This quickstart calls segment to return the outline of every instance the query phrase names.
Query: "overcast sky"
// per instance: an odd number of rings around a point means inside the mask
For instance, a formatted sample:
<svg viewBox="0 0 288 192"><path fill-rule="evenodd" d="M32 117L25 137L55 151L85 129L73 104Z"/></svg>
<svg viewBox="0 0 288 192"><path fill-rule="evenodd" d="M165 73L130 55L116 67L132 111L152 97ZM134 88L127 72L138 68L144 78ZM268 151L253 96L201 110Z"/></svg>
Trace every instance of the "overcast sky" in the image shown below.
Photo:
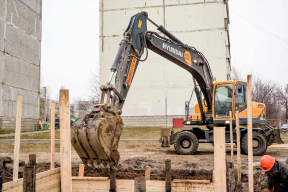
<svg viewBox="0 0 288 192"><path fill-rule="evenodd" d="M89 94L89 88L91 76L93 72L95 73L98 68L99 60L99 4L98 0L44 0L42 7L42 39L41 62L41 86L47 86L50 91L51 99L57 99L59 94L60 87L63 86L70 91L70 102L73 103L75 98L82 98L87 99Z"/></svg>
<svg viewBox="0 0 288 192"><path fill-rule="evenodd" d="M70 91L70 101L73 103L76 98L88 99L90 81L92 73L98 69L99 59L99 5L97 0L43 0L42 33L41 85L49 87L51 99L57 99L60 87L63 86ZM279 0L275 1L267 0L229 0L230 16L230 24L229 28L231 49L232 65L237 67L244 75L252 73L261 77L267 80L277 82L282 85L288 83L288 0Z"/></svg>

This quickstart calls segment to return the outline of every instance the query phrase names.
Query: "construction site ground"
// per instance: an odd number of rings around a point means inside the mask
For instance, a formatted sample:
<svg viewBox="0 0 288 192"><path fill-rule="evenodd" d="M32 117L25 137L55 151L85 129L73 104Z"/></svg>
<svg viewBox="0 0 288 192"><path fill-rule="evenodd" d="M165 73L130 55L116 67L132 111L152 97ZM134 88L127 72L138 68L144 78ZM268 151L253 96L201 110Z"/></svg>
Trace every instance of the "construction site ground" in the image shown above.
<svg viewBox="0 0 288 192"><path fill-rule="evenodd" d="M178 155L173 146L169 148L161 148L161 144L159 142L151 141L120 141L119 148L119 152L121 157L120 164L117 169L117 178L126 179L133 179L135 177L144 175L144 166L151 166L151 179L156 180L164 180L164 165L165 159L171 159L172 163L172 178L179 179L207 179L212 181L212 172L214 165L214 156L213 145L206 143L201 143L197 152L193 155ZM50 165L50 144L21 144L20 157L21 166L24 167L24 162L28 163L28 156L33 153L37 155L37 171L40 172L49 169ZM124 128L121 139L159 139L160 132L160 128L151 127L149 128ZM10 181L12 178L12 163L10 158L13 158L13 154L14 146L10 144L0 144L0 156L3 161L7 162L4 168L4 182ZM259 166L259 156L254 156L254 173L256 190L261 191L266 188L265 175L261 173ZM273 146L268 148L266 153L273 156L280 161L286 161L288 157L288 151L287 147L281 147ZM109 176L109 169L103 166L96 166L95 168L91 167L85 167L85 176ZM75 177L78 173L78 165L82 162L72 147L72 158L73 174ZM247 174L248 163L246 154L241 156L242 164L242 169L243 181L247 181ZM50 139L50 133L43 133L37 135L23 136L23 139ZM59 144L56 144L56 155L55 159L56 163L56 167L59 166L60 158L60 148ZM230 162L230 147L227 147L227 161ZM282 133L281 135L285 142L287 142L288 135ZM234 153L234 160L236 165L236 150ZM59 133L56 133L56 138L59 138ZM179 131L180 129L175 129Z"/></svg>

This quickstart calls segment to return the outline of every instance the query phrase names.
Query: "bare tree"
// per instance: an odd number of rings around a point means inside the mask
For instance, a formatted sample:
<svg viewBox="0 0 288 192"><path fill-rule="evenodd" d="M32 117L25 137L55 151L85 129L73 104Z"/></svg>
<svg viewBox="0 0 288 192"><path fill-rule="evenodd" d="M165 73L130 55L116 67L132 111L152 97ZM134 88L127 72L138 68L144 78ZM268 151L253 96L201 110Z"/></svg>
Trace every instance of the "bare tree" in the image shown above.
<svg viewBox="0 0 288 192"><path fill-rule="evenodd" d="M231 72L231 79L234 80L244 80L243 75L242 77L242 73L237 67L233 66Z"/></svg>
<svg viewBox="0 0 288 192"><path fill-rule="evenodd" d="M253 101L264 103L266 106L266 118L269 119L277 119L280 117L281 111L281 107L279 102L277 98L277 89L278 85L276 83L269 81L265 81L262 79L258 77L254 77L256 78L253 78L253 82L252 93Z"/></svg>
<svg viewBox="0 0 288 192"><path fill-rule="evenodd" d="M40 90L40 115L39 113L40 118L44 120L45 121L49 119L50 119L50 91L49 87L46 86L44 90L44 88ZM46 98L45 95L45 93L46 94ZM46 106L45 104L46 102ZM46 110L46 114L45 112ZM45 92L46 90L46 93Z"/></svg>
<svg viewBox="0 0 288 192"><path fill-rule="evenodd" d="M286 84L283 89L280 86L277 90L277 94L279 101L281 104L282 108L284 108L284 118L287 119L288 119L288 84Z"/></svg>
<svg viewBox="0 0 288 192"><path fill-rule="evenodd" d="M90 101L93 105L97 103L99 103L100 97L100 93L99 76L99 72L97 70L93 73L92 73L90 81L90 87L89 89L91 93L90 96Z"/></svg>
<svg viewBox="0 0 288 192"><path fill-rule="evenodd" d="M75 114L77 114L77 116L81 118L83 117L92 110L93 104L92 105L91 101L87 101L80 98L79 98L74 101L74 106Z"/></svg>

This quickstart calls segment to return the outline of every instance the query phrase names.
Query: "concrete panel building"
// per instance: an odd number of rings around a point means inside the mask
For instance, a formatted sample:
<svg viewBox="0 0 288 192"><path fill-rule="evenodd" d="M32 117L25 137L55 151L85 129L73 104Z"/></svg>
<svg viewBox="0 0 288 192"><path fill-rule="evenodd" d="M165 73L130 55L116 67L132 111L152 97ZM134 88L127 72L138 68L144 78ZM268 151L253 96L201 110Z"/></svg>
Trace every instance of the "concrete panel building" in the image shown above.
<svg viewBox="0 0 288 192"><path fill-rule="evenodd" d="M22 130L33 130L39 116L39 104L40 82L40 64L41 42L41 18L42 0L0 0L0 129L5 130L15 130L15 123L17 100L18 95L23 97L22 119Z"/></svg>
<svg viewBox="0 0 288 192"><path fill-rule="evenodd" d="M229 22L228 5L227 0L137 0L100 0L100 85L105 84L109 78L111 66L115 58L124 31L128 25L131 17L135 14L142 11L146 11L151 19L171 32L184 43L194 47L203 53L208 60L214 77L219 81L230 79L230 62L229 33L228 26ZM189 100L194 84L190 73L151 51L149 49L149 58L144 62L140 62L123 109L123 118L126 126L171 126L173 117L185 117L184 105L185 101ZM190 113L194 111L194 106L196 102L195 94L190 105ZM148 22L148 30L157 31L156 27Z"/></svg>

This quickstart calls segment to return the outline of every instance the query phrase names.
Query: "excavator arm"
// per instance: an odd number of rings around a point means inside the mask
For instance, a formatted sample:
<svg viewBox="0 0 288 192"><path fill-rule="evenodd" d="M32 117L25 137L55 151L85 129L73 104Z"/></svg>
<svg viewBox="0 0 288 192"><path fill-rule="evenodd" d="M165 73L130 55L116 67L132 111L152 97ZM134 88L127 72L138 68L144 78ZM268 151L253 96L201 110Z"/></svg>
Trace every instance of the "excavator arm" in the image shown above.
<svg viewBox="0 0 288 192"><path fill-rule="evenodd" d="M111 74L106 85L101 86L101 96L100 103L95 105L91 113L87 114L84 118L77 121L72 125L71 132L72 138L71 142L76 151L84 163L93 165L101 163L105 165L116 166L119 162L120 157L117 149L123 127L123 123L120 115L137 69L139 62L147 60L148 54L148 49L158 54L191 73L195 87L195 91L200 109L202 117L203 124L213 122L212 115L212 101L213 77L207 60L202 53L191 47L183 43L162 26L159 26L149 18L147 12L141 12L132 17L128 26L124 33L119 49L114 62L111 68ZM147 20L153 23L163 35L151 31L147 31ZM208 110L204 112L202 105L202 101L200 89L204 97ZM115 74L115 86L112 85L111 82ZM144 53L146 55L143 60Z"/></svg>
<svg viewBox="0 0 288 192"><path fill-rule="evenodd" d="M147 58L148 54L147 48L176 64L191 73L196 90L199 106L202 106L202 101L200 92L197 87L199 86L207 105L208 111L211 112L212 104L213 74L212 74L208 62L202 53L198 51L193 47L191 47L183 43L162 26L159 26L151 20L146 12L137 14L131 18L128 28L124 31L124 37L120 45L120 47L115 60L111 69L111 74L107 84L110 84L113 76L116 72L115 88L124 100L118 104L119 110L121 110L125 101L125 99L131 86L133 78L136 72L137 67L146 49L146 56L144 60ZM147 31L147 20L153 23L166 37L160 36L157 32ZM202 115L204 118L205 115L202 108ZM120 97L114 94L114 98L118 98ZM195 85L197 81L198 86Z"/></svg>

